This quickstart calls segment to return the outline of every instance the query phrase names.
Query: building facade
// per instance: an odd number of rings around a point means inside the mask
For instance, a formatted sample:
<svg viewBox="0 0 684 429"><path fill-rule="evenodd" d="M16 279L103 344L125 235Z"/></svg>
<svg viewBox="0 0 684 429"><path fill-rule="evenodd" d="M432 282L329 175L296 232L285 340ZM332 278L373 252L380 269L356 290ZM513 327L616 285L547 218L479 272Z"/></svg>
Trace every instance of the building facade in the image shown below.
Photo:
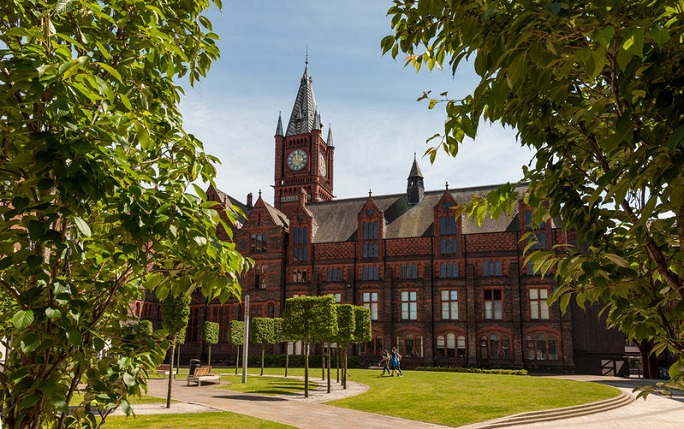
<svg viewBox="0 0 684 429"><path fill-rule="evenodd" d="M417 159L407 162L408 178L405 192L338 200L333 197L334 149L331 128L325 137L307 65L286 128L279 116L275 132L274 187L275 200L270 204L259 195L253 203L251 193L244 204L211 185L207 191L208 198L221 203L226 211L237 205L244 214L233 231L238 251L254 260L254 267L241 281L244 296L249 294L251 317L281 317L285 300L291 296L333 294L338 302L366 306L372 311L373 341L354 348L361 362L376 363L382 351L397 345L405 367L424 365L518 368L569 373L580 367L582 371L598 373L610 361L618 374L624 348L622 336L587 322L585 317L573 319L574 307L562 315L557 305L548 306L547 301L555 286L552 278L539 276L524 259L522 235L532 230L538 245L547 248L573 240L557 219L531 226L531 210L522 200L525 187L518 188L520 197L511 215L502 215L496 220L488 218L480 225L465 216L454 216L454 208L497 188L492 186L426 191ZM242 304L234 299L224 304L208 302L198 296L193 300L190 324L181 353L189 360L201 353L201 327L205 319L220 323L220 343L211 348L215 359L233 360L236 352L227 342L228 321L243 318ZM591 335L601 347L594 351L584 338L578 355L574 342L587 335L573 331L589 326L594 330ZM151 298L141 309L143 317L156 319L159 305ZM273 352L284 352L276 345ZM226 239L226 231L218 231Z"/></svg>

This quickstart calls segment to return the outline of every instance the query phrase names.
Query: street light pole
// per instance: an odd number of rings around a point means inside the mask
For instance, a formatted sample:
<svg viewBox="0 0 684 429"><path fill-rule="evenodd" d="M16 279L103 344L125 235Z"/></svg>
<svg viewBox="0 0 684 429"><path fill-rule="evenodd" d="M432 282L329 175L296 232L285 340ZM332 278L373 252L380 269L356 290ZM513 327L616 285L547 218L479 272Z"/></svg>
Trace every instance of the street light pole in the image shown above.
<svg viewBox="0 0 684 429"><path fill-rule="evenodd" d="M249 310L250 296L245 294L244 309L244 329L243 352L242 381L243 384L246 383L247 377L248 362L249 332L249 316L250 312Z"/></svg>

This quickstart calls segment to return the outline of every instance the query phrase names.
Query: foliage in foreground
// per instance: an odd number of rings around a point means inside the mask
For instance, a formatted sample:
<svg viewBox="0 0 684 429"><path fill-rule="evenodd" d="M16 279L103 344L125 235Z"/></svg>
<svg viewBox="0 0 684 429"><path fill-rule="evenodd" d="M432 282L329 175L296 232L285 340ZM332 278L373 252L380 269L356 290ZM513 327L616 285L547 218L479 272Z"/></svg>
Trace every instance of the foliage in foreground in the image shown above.
<svg viewBox="0 0 684 429"><path fill-rule="evenodd" d="M152 333L131 315L131 305L147 290L155 293L160 300L200 289L207 298L225 300L240 293L237 279L248 263L236 252L234 244L216 239L216 226L221 220L199 187L195 197L188 190L193 181L213 181L216 158L204 153L201 143L183 130L178 104L182 91L174 80L187 78L191 84L204 75L219 54L210 22L201 14L210 1L129 0L108 2L31 0L23 2L3 2L0 11L0 254L0 337L7 348L6 367L0 374L0 398L4 409L3 428L30 428L93 427L99 424L90 413L70 414L68 404L79 383L83 383L86 401L106 411L120 406L129 411L128 397L142 392L148 375L162 360L168 345L163 331Z"/></svg>
<svg viewBox="0 0 684 429"><path fill-rule="evenodd" d="M467 59L480 79L473 92L460 100L450 99L446 92L437 98L425 93L430 109L443 102L447 116L440 144L426 151L432 161L441 149L454 157L466 137L474 139L481 121L496 121L516 129L519 142L532 150L536 158L523 170L529 189L524 202L535 210L532 219L535 226L561 217L565 228L576 235L576 245L555 248L551 242L541 243L533 230L525 235L527 256L535 271L555 276L559 285L553 296L565 310L573 295L579 304L605 302L609 323L654 355L670 350L677 360L670 370L673 386L681 386L684 376L684 202L684 84L684 4L678 0L551 2L486 0L478 2L461 1L395 0L389 12L393 33L382 40L382 49L396 58L400 51L407 53L407 63L416 68L449 66L455 73ZM489 211L493 215L510 209L518 197L514 185L509 184L458 209L482 221Z"/></svg>

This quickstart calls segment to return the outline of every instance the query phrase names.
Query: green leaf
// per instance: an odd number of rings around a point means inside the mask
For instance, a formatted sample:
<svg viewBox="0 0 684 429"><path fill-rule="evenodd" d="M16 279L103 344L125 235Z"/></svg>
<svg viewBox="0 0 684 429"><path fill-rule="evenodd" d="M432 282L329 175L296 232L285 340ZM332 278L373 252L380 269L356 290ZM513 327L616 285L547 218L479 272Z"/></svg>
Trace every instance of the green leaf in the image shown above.
<svg viewBox="0 0 684 429"><path fill-rule="evenodd" d="M12 317L11 321L15 328L20 331L25 329L29 327L33 323L34 319L34 314L32 310L20 310Z"/></svg>
<svg viewBox="0 0 684 429"><path fill-rule="evenodd" d="M74 217L74 222L77 228L82 235L86 237L90 237L92 233L90 228L88 225L82 218L78 217Z"/></svg>

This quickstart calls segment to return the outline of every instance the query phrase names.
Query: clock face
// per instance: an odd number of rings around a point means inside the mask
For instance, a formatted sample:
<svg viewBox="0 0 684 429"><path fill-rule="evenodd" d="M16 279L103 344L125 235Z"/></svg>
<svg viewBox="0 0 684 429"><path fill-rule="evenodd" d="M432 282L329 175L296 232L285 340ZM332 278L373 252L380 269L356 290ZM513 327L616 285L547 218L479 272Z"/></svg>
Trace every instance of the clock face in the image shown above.
<svg viewBox="0 0 684 429"><path fill-rule="evenodd" d="M306 152L300 149L297 149L290 153L287 160L288 167L294 171L298 171L302 169L307 163L308 156Z"/></svg>
<svg viewBox="0 0 684 429"><path fill-rule="evenodd" d="M326 162L325 158L323 154L319 154L319 170L321 175L324 176L326 175Z"/></svg>

